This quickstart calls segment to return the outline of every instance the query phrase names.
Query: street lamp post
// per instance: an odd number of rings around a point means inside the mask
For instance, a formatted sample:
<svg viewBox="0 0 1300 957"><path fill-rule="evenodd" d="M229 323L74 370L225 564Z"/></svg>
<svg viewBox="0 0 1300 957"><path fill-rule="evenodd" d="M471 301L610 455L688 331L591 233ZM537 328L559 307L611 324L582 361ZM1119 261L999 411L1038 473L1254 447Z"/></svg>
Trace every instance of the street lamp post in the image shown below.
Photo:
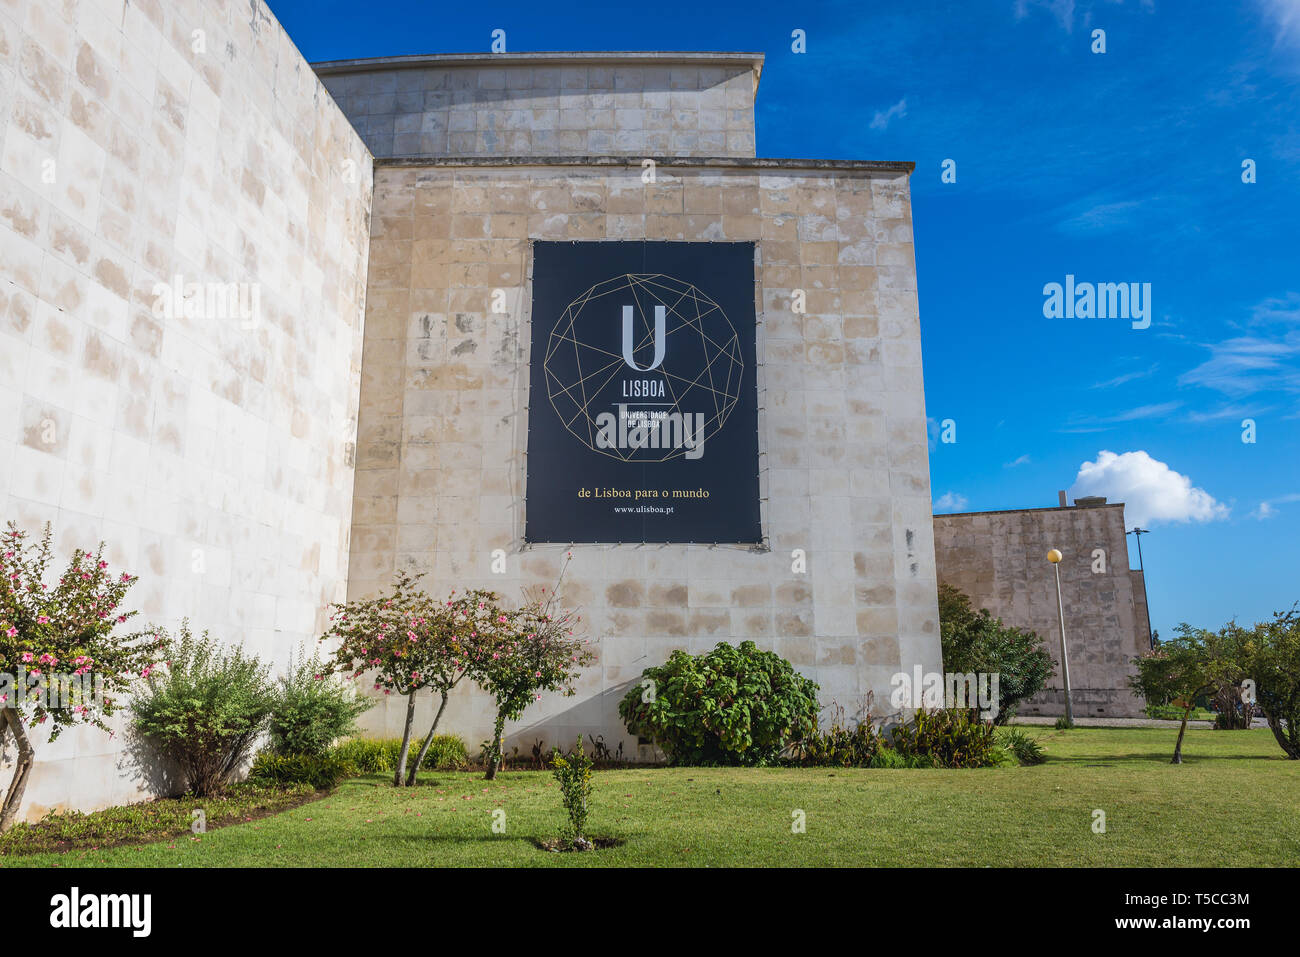
<svg viewBox="0 0 1300 957"><path fill-rule="evenodd" d="M1065 629L1062 597L1059 573L1059 564L1063 557L1060 551L1054 548L1047 553L1047 560L1052 564L1055 574L1055 578L1058 601L1058 610L1061 640L1061 660L1063 672L1066 718L1068 724L1073 725L1073 720L1068 655Z"/></svg>

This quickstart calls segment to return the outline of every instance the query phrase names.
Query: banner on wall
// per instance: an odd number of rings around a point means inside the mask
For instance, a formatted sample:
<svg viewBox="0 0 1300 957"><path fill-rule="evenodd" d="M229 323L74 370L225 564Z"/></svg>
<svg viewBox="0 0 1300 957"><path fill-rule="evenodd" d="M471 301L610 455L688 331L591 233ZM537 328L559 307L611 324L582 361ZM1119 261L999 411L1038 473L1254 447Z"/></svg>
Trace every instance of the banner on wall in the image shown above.
<svg viewBox="0 0 1300 957"><path fill-rule="evenodd" d="M762 538L759 506L754 243L665 242L533 242L532 309L525 541L536 543L760 543Z"/></svg>

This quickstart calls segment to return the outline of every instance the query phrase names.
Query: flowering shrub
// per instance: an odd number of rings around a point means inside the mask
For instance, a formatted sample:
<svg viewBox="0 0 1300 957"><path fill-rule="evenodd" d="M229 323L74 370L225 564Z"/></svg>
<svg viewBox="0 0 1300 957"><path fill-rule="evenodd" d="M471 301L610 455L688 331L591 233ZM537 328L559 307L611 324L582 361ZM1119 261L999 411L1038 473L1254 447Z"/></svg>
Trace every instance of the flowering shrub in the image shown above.
<svg viewBox="0 0 1300 957"><path fill-rule="evenodd" d="M394 772L394 786L414 785L419 768L430 747L451 691L465 678L474 676L502 616L492 592L473 591L438 604L417 588L419 575L399 574L390 590L382 596L335 605L330 628L320 640L338 643L328 671L349 674L354 679L371 672L375 691L407 697L407 707L400 753ZM441 701L428 734L408 772L407 761L418 692L427 687L440 694Z"/></svg>
<svg viewBox="0 0 1300 957"><path fill-rule="evenodd" d="M51 741L67 726L83 723L108 731L107 719L115 712L118 696L126 691L133 676L147 674L156 658L156 641L146 634L119 634L116 630L136 613L121 610L125 594L137 579L129 574L110 572L102 543L95 554L78 549L52 588L44 581L53 563L51 528L47 523L39 544L31 543L12 521L0 539L0 679L0 743L12 732L17 743L18 759L0 811L0 832L9 828L15 819L36 754L27 732L31 725L49 723Z"/></svg>
<svg viewBox="0 0 1300 957"><path fill-rule="evenodd" d="M323 757L335 741L353 734L356 730L355 718L373 705L373 701L358 697L352 685L333 675L327 675L319 657L302 655L296 664L291 659L287 674L279 679L270 720L271 751L280 756L301 755Z"/></svg>
<svg viewBox="0 0 1300 957"><path fill-rule="evenodd" d="M557 591L531 600L518 610L498 617L496 627L490 636L490 647L476 661L476 682L496 700L496 715L493 736L488 746L486 779L493 780L501 764L504 722L519 718L529 705L540 699L542 691L563 690L565 695L575 694L572 684L581 668L591 662L593 656L583 640L573 637L573 629L578 620L573 612L559 609L556 604Z"/></svg>
<svg viewBox="0 0 1300 957"><path fill-rule="evenodd" d="M188 792L203 797L222 794L233 775L246 763L258 735L266 728L275 700L269 669L255 656L247 656L241 647L223 648L205 632L197 639L184 621L175 639L159 629L167 657L166 666L147 671L131 705L138 730L181 767Z"/></svg>

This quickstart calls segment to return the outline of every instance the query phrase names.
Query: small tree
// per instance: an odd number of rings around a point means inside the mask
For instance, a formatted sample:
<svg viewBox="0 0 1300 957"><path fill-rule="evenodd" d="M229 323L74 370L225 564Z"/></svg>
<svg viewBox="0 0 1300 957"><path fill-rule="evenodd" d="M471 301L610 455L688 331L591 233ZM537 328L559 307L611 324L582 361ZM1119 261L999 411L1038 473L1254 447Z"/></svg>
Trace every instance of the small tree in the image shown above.
<svg viewBox="0 0 1300 957"><path fill-rule="evenodd" d="M465 677L477 675L486 649L502 615L495 592L474 590L459 598L451 597L440 607L430 609L425 615L425 674L428 686L440 696L440 702L429 730L408 772L407 786L414 785L417 774L433 742L451 692Z"/></svg>
<svg viewBox="0 0 1300 957"><path fill-rule="evenodd" d="M1256 685L1256 697L1275 738L1290 760L1300 760L1300 612L1294 607L1286 613L1275 613L1273 620L1257 624L1250 636L1248 670Z"/></svg>
<svg viewBox="0 0 1300 957"><path fill-rule="evenodd" d="M998 674L998 711L994 719L995 724L1004 724L1013 717L1020 702L1040 692L1052 673L1052 660L1036 633L1006 625L986 609L974 610L968 596L953 586L941 584L938 590L942 658L945 670L952 673Z"/></svg>
<svg viewBox="0 0 1300 957"><path fill-rule="evenodd" d="M102 543L94 555L78 549L52 589L44 580L53 563L51 527L47 524L39 544L30 543L13 521L0 539L0 672L0 748L12 732L19 749L14 773L0 809L0 832L13 826L36 755L27 731L32 725L50 722L52 742L66 726L87 723L111 734L106 721L116 712L118 696L126 692L133 677L147 671L156 658L156 641L147 634L117 634L116 629L136 613L120 611L121 602L137 577L109 572Z"/></svg>
<svg viewBox="0 0 1300 957"><path fill-rule="evenodd" d="M490 636L483 629L495 628L500 615L491 592L475 592L439 605L418 589L419 575L399 573L386 595L334 605L331 627L320 640L338 642L328 672L347 672L354 678L373 671L374 689L388 695L395 692L407 699L402 741L394 774L394 786L414 785L419 763L428 751L447 700L447 695L473 668ZM441 692L443 697L432 727L408 776L407 765L418 693L427 687Z"/></svg>
<svg viewBox="0 0 1300 957"><path fill-rule="evenodd" d="M552 753L551 764L554 776L559 785L568 820L563 836L575 849L586 850L592 846L585 833L590 801L594 789L593 780L593 762L584 752L581 733L579 734L573 752L566 757L557 746Z"/></svg>
<svg viewBox="0 0 1300 957"><path fill-rule="evenodd" d="M1155 649L1133 659L1138 672L1129 678L1130 688L1149 702L1162 704L1174 702L1184 709L1172 762L1177 765L1183 763L1181 750L1189 717L1197 697L1212 690L1220 679L1220 670L1214 659L1212 634L1182 622L1176 629L1176 637L1164 641Z"/></svg>
<svg viewBox="0 0 1300 957"><path fill-rule="evenodd" d="M494 779L501 763L505 721L518 719L530 704L540 699L542 691L562 690L567 696L575 693L572 685L581 668L594 659L584 640L573 638L573 629L579 618L571 611L558 609L557 602L559 583L548 597L544 592L529 599L517 612L499 615L496 628L477 665L476 682L495 699L496 713L493 736L489 744L486 780Z"/></svg>

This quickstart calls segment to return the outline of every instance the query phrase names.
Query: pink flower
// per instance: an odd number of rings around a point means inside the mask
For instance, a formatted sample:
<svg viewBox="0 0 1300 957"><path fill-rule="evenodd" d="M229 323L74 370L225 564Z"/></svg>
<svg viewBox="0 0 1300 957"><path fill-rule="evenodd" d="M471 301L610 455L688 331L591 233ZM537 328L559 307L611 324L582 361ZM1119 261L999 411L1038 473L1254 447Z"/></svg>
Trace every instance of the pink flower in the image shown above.
<svg viewBox="0 0 1300 957"><path fill-rule="evenodd" d="M49 620L47 616L42 615L37 617L37 622L43 624L48 622Z"/></svg>
<svg viewBox="0 0 1300 957"><path fill-rule="evenodd" d="M22 662L29 663L34 660L33 654L29 652L23 652L20 657ZM10 637L17 633L14 629L10 629Z"/></svg>

